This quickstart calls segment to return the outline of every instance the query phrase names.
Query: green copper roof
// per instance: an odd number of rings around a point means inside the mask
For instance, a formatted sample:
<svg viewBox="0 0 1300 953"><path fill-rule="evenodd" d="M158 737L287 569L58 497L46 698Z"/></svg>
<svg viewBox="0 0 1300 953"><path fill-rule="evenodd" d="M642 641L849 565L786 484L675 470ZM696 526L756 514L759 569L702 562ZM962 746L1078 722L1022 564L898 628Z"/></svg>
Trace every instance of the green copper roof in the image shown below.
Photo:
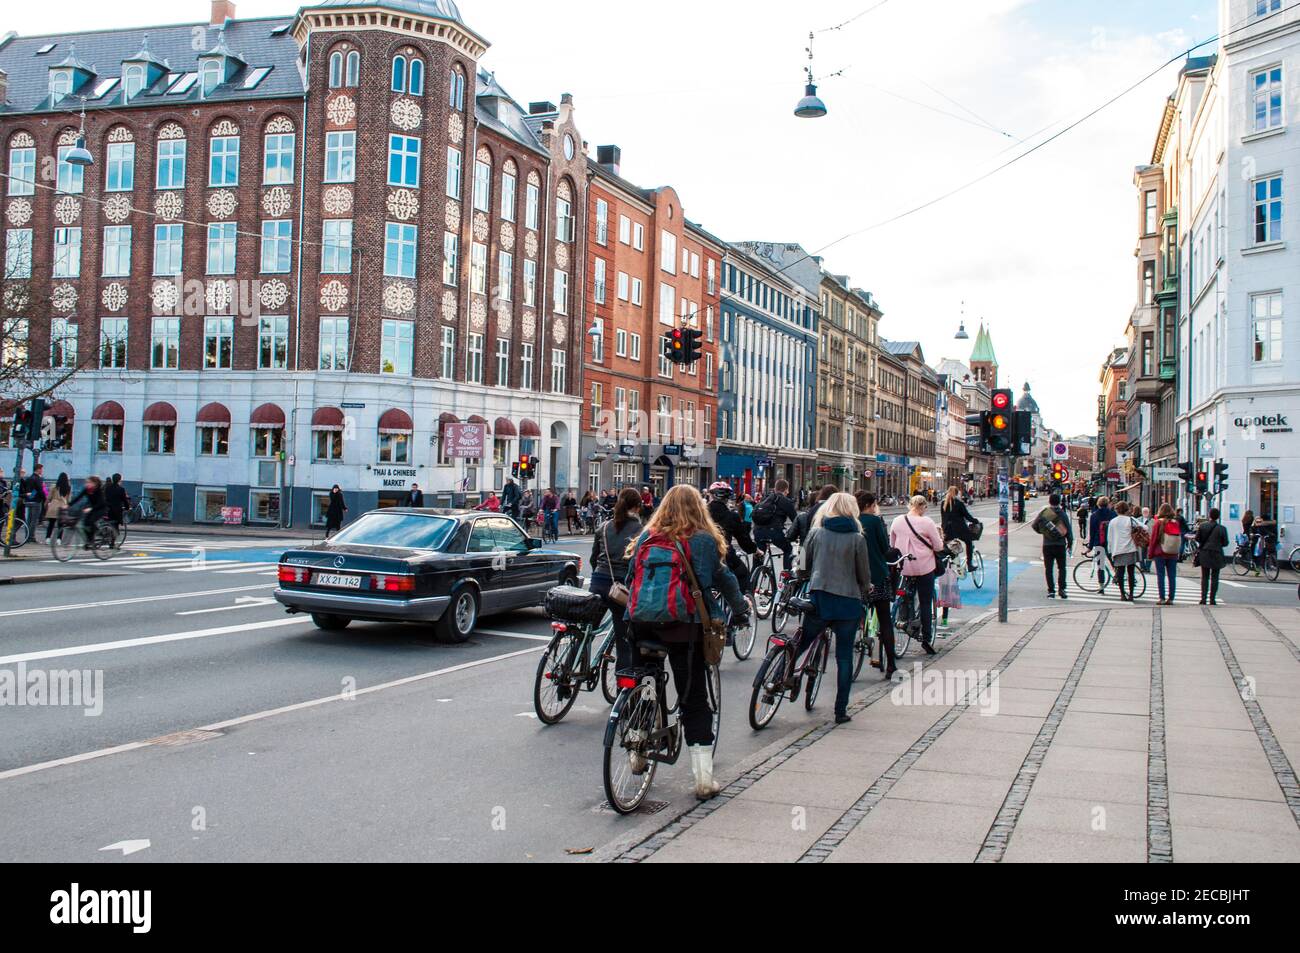
<svg viewBox="0 0 1300 953"><path fill-rule="evenodd" d="M982 323L976 338L973 351L970 359L971 363L987 363L995 365L998 363L990 336Z"/></svg>

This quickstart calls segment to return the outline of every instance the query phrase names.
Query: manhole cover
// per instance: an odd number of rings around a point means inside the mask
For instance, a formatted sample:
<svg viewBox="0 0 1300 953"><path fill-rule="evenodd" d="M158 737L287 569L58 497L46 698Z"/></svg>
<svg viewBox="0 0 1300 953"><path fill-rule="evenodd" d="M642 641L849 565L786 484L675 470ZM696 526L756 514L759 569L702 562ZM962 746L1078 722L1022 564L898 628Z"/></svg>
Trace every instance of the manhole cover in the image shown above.
<svg viewBox="0 0 1300 953"><path fill-rule="evenodd" d="M158 746L181 746L217 738L222 736L221 732L206 731L197 729L181 731L151 739L147 744Z"/></svg>

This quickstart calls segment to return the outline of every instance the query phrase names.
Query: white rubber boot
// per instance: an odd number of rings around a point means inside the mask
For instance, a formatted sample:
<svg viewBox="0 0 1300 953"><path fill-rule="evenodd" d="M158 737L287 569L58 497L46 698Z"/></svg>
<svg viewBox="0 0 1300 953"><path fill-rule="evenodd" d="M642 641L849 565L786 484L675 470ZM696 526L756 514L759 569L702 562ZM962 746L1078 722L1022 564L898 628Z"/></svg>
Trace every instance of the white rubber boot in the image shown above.
<svg viewBox="0 0 1300 953"><path fill-rule="evenodd" d="M691 765L695 784L695 794L698 800L709 800L716 796L721 790L721 786L713 779L713 750L711 746L690 746Z"/></svg>

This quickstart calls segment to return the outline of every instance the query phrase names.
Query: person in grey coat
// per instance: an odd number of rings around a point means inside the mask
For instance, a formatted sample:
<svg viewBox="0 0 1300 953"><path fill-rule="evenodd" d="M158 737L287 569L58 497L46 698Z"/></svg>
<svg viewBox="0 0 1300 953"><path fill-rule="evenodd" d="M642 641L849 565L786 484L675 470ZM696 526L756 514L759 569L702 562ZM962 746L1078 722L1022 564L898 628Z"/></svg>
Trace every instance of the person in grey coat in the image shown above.
<svg viewBox="0 0 1300 953"><path fill-rule="evenodd" d="M803 619L801 648L806 647L807 641L828 627L834 632L837 669L837 690L835 702L835 722L841 724L851 721L847 708L852 683L854 642L871 596L872 583L869 546L861 531L859 506L854 497L846 493L835 493L819 508L800 554L800 567L810 577L808 590L814 608Z"/></svg>

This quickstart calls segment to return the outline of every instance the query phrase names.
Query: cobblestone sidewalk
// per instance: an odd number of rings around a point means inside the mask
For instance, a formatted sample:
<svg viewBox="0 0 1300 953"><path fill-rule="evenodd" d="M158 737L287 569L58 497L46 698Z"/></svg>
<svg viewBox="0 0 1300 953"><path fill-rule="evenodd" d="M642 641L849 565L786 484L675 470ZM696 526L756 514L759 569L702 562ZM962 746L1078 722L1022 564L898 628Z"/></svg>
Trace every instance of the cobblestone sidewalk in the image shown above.
<svg viewBox="0 0 1300 953"><path fill-rule="evenodd" d="M1288 608L1220 608L1211 611L1118 608L1020 613L1005 627L989 621L969 629L923 670L908 659L909 681L902 686L872 685L852 707L853 721L843 727L823 724L729 783L723 794L606 859L622 862L1099 861L1300 861L1300 792L1295 771L1300 751L1300 611Z"/></svg>

